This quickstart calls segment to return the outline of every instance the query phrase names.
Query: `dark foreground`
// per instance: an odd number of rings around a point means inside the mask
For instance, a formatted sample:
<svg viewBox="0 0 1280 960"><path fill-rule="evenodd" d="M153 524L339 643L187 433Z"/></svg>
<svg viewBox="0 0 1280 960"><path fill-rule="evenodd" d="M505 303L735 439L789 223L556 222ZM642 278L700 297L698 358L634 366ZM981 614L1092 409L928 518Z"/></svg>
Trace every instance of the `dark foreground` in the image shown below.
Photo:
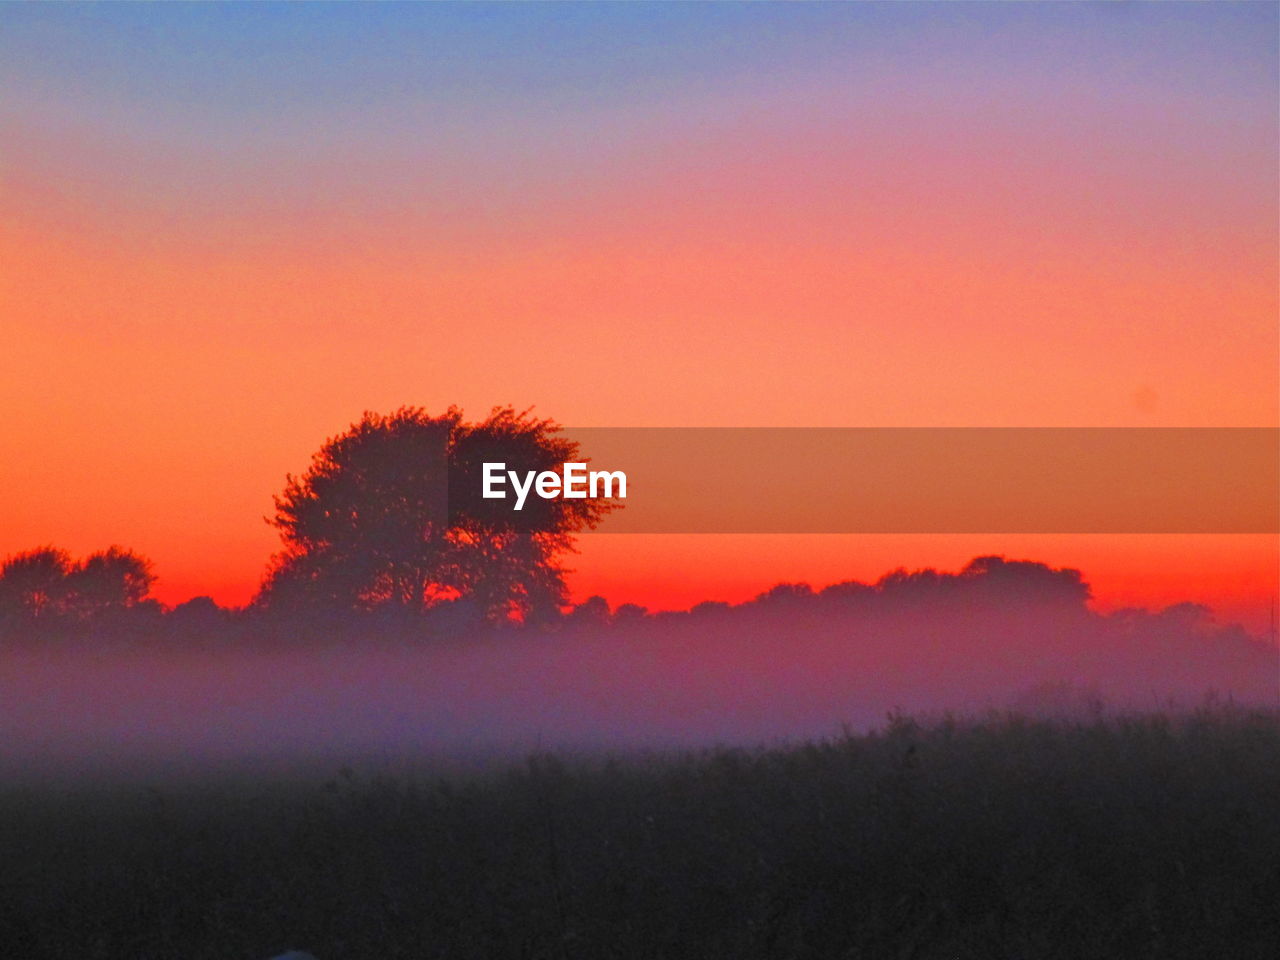
<svg viewBox="0 0 1280 960"><path fill-rule="evenodd" d="M881 735L766 752L718 752L692 757L582 764L540 758L509 774L443 782L425 776L369 779L346 773L324 786L223 784L219 788L154 790L8 788L0 804L0 949L5 957L134 960L260 960L295 945L328 960L400 958L975 958L1274 958L1280 938L1280 720L1274 715L1217 710L1178 720L1153 717L1071 724L1008 719L921 727L899 720Z"/></svg>

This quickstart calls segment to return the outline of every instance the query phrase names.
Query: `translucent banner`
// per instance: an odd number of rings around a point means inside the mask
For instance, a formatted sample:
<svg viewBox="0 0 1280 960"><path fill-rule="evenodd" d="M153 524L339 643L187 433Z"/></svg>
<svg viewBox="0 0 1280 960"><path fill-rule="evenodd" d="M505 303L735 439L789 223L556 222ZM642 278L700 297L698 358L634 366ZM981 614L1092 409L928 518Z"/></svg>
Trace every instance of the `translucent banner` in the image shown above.
<svg viewBox="0 0 1280 960"><path fill-rule="evenodd" d="M1258 428L565 428L564 436L579 443L586 468L568 470L569 489L589 492L590 472L614 475L609 493L624 507L605 517L598 530L612 533L1280 533L1280 429ZM537 500L564 496L565 476L538 484L518 476L495 479L501 471L493 466L486 508L517 520L517 486L527 491L521 513ZM483 469L469 469L464 490L451 478L450 502L482 496ZM625 498L619 496L618 473L625 474Z"/></svg>

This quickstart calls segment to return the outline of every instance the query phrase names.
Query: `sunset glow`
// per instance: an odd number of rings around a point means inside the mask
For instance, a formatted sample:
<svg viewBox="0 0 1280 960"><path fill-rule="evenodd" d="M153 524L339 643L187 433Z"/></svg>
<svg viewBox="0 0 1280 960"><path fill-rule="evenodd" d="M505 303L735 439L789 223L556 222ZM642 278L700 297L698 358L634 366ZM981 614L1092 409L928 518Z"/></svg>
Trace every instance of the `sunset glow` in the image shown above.
<svg viewBox="0 0 1280 960"><path fill-rule="evenodd" d="M288 474L366 410L459 405L475 416L503 403L579 426L1270 426L1280 425L1275 5L878 5L506 7L460 6L313 7L6 6L0 21L0 432L0 554L50 542L80 553L120 542L155 560L163 602L206 594L227 605L249 601L278 539L263 520ZM958 568L976 554L1001 553L1083 570L1102 609L1193 600L1263 630L1280 577L1276 536L608 536L582 539L572 590L660 608L747 598L779 581L870 579L899 566Z"/></svg>

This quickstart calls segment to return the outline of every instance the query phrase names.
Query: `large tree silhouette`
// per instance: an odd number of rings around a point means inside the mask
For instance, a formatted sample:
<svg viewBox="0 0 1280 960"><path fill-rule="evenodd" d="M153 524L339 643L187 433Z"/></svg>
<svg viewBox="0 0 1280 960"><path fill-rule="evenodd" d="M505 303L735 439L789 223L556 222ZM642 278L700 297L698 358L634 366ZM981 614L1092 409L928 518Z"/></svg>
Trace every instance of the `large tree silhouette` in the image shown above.
<svg viewBox="0 0 1280 960"><path fill-rule="evenodd" d="M499 460L515 470L557 469L562 462L583 460L576 443L560 435L557 423L506 407L496 408L481 423L467 423L457 407L433 417L420 408L404 407L388 415L367 413L344 433L326 441L302 476L289 475L268 522L279 531L285 548L274 558L257 602L270 607L310 606L354 610L390 607L419 612L447 602L462 601L486 620L535 619L555 614L566 599L562 557L572 549L573 534L595 526L614 505L603 501L530 498L519 515L511 513L508 502L480 498L482 462Z"/></svg>

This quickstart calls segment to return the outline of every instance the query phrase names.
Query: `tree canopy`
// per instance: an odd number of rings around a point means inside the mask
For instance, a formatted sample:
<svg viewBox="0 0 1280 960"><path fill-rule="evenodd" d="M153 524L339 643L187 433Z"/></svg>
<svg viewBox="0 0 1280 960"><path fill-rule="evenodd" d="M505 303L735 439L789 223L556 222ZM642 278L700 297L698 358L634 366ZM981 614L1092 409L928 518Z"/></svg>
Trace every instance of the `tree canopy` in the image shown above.
<svg viewBox="0 0 1280 960"><path fill-rule="evenodd" d="M316 606L350 610L388 608L422 612L447 603L470 607L478 618L535 620L556 615L567 598L562 557L572 550L574 534L594 527L616 504L604 500L532 499L520 513L480 496L482 463L501 461L513 469L542 471L585 458L556 422L498 406L481 422L467 423L456 406L435 417L418 407L403 407L387 415L368 412L344 433L326 440L303 475L287 475L284 491L274 498L275 513L267 521L280 532L284 549L274 557L257 602L264 606Z"/></svg>
<svg viewBox="0 0 1280 960"><path fill-rule="evenodd" d="M103 616L144 606L155 578L150 561L127 549L112 545L77 562L64 550L52 547L37 548L9 556L0 566L0 619L13 624L48 623L52 621L92 621Z"/></svg>

